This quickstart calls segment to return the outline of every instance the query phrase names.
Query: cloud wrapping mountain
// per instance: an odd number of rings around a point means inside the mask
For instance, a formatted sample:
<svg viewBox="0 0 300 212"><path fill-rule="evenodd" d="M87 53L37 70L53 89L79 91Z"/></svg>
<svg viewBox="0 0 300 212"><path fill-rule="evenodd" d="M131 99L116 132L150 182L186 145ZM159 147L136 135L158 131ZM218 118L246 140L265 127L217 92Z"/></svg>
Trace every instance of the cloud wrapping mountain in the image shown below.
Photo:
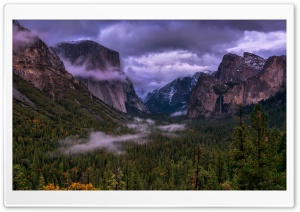
<svg viewBox="0 0 300 212"><path fill-rule="evenodd" d="M234 53L240 55L244 52L251 52L261 56L267 58L273 55L282 55L286 54L286 20L119 20L22 20L21 23L31 29L50 45L54 45L59 42L71 40L81 40L88 39L97 41L103 45L120 52L122 68L127 75L134 84L137 93L140 97L144 98L146 94L154 90L162 87L176 78L188 75L206 69L216 71L218 66L219 62L226 53Z"/></svg>

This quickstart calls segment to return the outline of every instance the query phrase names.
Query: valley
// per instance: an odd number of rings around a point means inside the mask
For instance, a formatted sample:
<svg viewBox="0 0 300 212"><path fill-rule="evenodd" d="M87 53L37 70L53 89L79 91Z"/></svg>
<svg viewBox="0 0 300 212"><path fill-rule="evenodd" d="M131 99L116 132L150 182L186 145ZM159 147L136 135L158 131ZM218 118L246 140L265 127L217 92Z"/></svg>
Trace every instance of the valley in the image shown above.
<svg viewBox="0 0 300 212"><path fill-rule="evenodd" d="M123 70L119 53L94 41L86 40L59 43L55 46L50 47L40 38L14 20L13 63L13 190L286 190L286 56L272 56L266 59L254 54L246 52L241 56L229 53L224 55L216 72L204 70L178 78L176 76L164 85L148 92L144 101L138 95L135 87L136 79L130 79Z"/></svg>

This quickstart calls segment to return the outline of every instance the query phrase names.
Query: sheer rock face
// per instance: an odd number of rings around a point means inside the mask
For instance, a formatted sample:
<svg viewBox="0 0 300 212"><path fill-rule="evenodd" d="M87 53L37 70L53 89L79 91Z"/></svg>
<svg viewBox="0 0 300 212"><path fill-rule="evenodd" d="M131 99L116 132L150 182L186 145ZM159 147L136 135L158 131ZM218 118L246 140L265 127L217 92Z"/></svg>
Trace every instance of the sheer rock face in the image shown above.
<svg viewBox="0 0 300 212"><path fill-rule="evenodd" d="M194 118L200 116L204 116L206 117L210 115L215 109L215 103L217 102L218 96L215 92L214 89L216 85L220 85L220 81L216 78L210 75L203 75L199 77L197 85L194 87L192 91L188 109L188 114L189 118Z"/></svg>
<svg viewBox="0 0 300 212"><path fill-rule="evenodd" d="M127 111L126 107L129 106L143 112L147 112L146 108L135 92L132 82L127 77L124 72L120 68L120 64L119 53L113 50L107 48L93 41L87 40L74 42L64 42L57 45L54 49L61 57L65 61L73 66L68 68L81 68L80 72L75 73L75 77L90 90L92 94L106 103L121 111L126 113ZM68 71L72 73L72 69Z"/></svg>
<svg viewBox="0 0 300 212"><path fill-rule="evenodd" d="M191 119L202 115L206 117L223 114L224 113L231 114L237 111L239 105L246 105L258 103L258 102L269 98L286 87L286 56L273 56L265 60L262 58L253 54L248 53L244 53L244 57L236 56L238 55L228 54L224 56L216 74L208 76L200 77L198 82L192 92L188 110L188 115Z"/></svg>
<svg viewBox="0 0 300 212"><path fill-rule="evenodd" d="M36 36L30 31L19 24L18 22L14 21L13 26L13 69L14 73L18 75L25 80L31 82L36 88L50 96L54 100L58 100L64 97L64 92L67 92L68 89L74 89L74 84L78 84L78 81L70 74L66 71L63 63L60 59L41 39Z"/></svg>
<svg viewBox="0 0 300 212"><path fill-rule="evenodd" d="M271 56L267 61L261 72L257 75L246 81L244 85L245 92L244 93L243 103L246 104L256 103L261 100L267 99L274 95L279 91L286 87L286 56Z"/></svg>
<svg viewBox="0 0 300 212"><path fill-rule="evenodd" d="M92 94L106 103L123 112L127 113L127 106L132 107L140 111L145 112L149 112L145 106L141 101L135 92L133 84L127 78L125 82L111 81L102 81L94 80L90 78L86 78L76 77L80 82L87 87L87 88Z"/></svg>
<svg viewBox="0 0 300 212"><path fill-rule="evenodd" d="M110 82L104 81L100 83L99 81L94 80L86 78L82 78L78 77L77 78L81 83L87 87L87 88L92 94L106 103L123 112L126 112L125 100L126 98L124 89L121 83L115 82Z"/></svg>

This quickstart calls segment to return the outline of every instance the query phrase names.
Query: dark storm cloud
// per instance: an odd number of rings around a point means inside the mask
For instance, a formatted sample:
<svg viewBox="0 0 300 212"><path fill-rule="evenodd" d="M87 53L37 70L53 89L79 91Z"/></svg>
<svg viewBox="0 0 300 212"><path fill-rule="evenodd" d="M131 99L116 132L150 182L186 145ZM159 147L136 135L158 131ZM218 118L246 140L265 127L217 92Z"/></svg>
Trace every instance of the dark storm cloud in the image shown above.
<svg viewBox="0 0 300 212"><path fill-rule="evenodd" d="M102 30L118 21L107 21L85 20L44 20L40 21L28 20L20 20L19 22L23 25L37 34L49 45L53 45L54 44L62 41L66 41L77 40L83 38L96 39L101 29Z"/></svg>
<svg viewBox="0 0 300 212"><path fill-rule="evenodd" d="M225 53L235 53L241 55L245 52L249 52L257 54L265 58L274 55L281 55L286 53L286 22L283 20L132 20L128 21L124 20L120 21L108 20L93 20L73 21L46 20L40 21L24 20L19 22L31 30L45 41L49 45L53 45L58 42L74 40L90 39L119 52L121 57L122 68L127 75L133 82L137 91L139 96L144 97L146 93L155 89L160 88L176 78L191 75L198 71L210 70L215 72Z"/></svg>
<svg viewBox="0 0 300 212"><path fill-rule="evenodd" d="M146 21L140 22L129 21L127 22L119 22L101 31L98 38L99 41L114 49L121 52L126 56L139 55L154 52L160 52L176 50L189 50L199 54L208 53L213 51L213 47L219 44L226 43L236 40L242 35L243 31L233 29L229 29L226 25L219 25L208 24L211 22L183 21L168 21L170 22L162 21L151 22ZM222 35L218 32L222 31Z"/></svg>
<svg viewBox="0 0 300 212"><path fill-rule="evenodd" d="M232 42L241 37L244 31L256 31L265 32L285 30L286 26L285 21L249 20L224 20L216 21L212 20L202 21L167 21L163 20L159 21L120 21L108 20L104 21L90 20L48 20L40 21L22 20L21 23L35 32L50 45L66 40L90 39L95 40L108 47L117 50L125 57L131 55L139 55L151 52L160 52L168 50L184 50L189 49L199 54L215 51L214 47L220 44Z"/></svg>
<svg viewBox="0 0 300 212"><path fill-rule="evenodd" d="M105 43L112 48L116 49L126 55L138 55L153 52L157 52L169 50L191 50L199 54L214 52L216 51L216 47L222 44L234 42L242 36L245 31L256 31L265 32L285 30L285 21L254 21L248 20L238 21L231 20L217 21L210 20L206 21L131 21L115 23L115 24L101 31L101 33L98 38L100 42Z"/></svg>
<svg viewBox="0 0 300 212"><path fill-rule="evenodd" d="M286 28L286 21L284 20L228 20L230 21L225 20L223 21L217 22L221 25L225 25L229 27L230 28L242 31L256 31L265 32L278 31L285 30Z"/></svg>

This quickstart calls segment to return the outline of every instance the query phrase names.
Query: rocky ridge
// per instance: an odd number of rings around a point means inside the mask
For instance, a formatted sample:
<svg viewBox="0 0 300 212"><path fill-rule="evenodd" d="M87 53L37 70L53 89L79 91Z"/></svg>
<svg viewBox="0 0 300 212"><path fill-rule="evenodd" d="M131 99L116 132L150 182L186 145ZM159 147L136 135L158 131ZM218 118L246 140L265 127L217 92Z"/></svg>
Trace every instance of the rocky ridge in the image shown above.
<svg viewBox="0 0 300 212"><path fill-rule="evenodd" d="M20 25L16 20L13 23L13 71L13 97L23 108L31 108L34 112L51 119L56 120L56 115L63 111L68 111L78 109L77 114L84 114L88 117L90 121L95 121L100 122L105 120L117 123L121 123L128 118L124 114L119 112L93 96L91 92L67 71L63 63L54 51L45 44L39 37L35 35L29 30ZM60 111L43 111L45 106L45 102L47 102L47 108L55 107L61 109ZM38 93L37 99L48 100L42 103L31 96L33 91Z"/></svg>
<svg viewBox="0 0 300 212"><path fill-rule="evenodd" d="M192 91L187 114L189 118L194 118L202 115L208 117L217 115L234 113L240 105L246 105L258 103L259 101L267 99L274 95L278 92L284 90L286 86L286 56L272 56L266 60L254 54L248 53L244 53L243 57L233 54L225 54L218 68L218 71L213 75L201 75L197 84Z"/></svg>
<svg viewBox="0 0 300 212"><path fill-rule="evenodd" d="M63 63L57 55L40 39L36 36L30 31L22 26L16 21L14 21L13 29L14 31L14 37L18 37L18 35L27 37L27 40L14 40L13 53L13 69L14 73L18 75L23 79L33 84L36 88L50 96L54 100L59 100L64 97L64 93L67 89L75 89L73 85L79 83L71 74L66 71Z"/></svg>

